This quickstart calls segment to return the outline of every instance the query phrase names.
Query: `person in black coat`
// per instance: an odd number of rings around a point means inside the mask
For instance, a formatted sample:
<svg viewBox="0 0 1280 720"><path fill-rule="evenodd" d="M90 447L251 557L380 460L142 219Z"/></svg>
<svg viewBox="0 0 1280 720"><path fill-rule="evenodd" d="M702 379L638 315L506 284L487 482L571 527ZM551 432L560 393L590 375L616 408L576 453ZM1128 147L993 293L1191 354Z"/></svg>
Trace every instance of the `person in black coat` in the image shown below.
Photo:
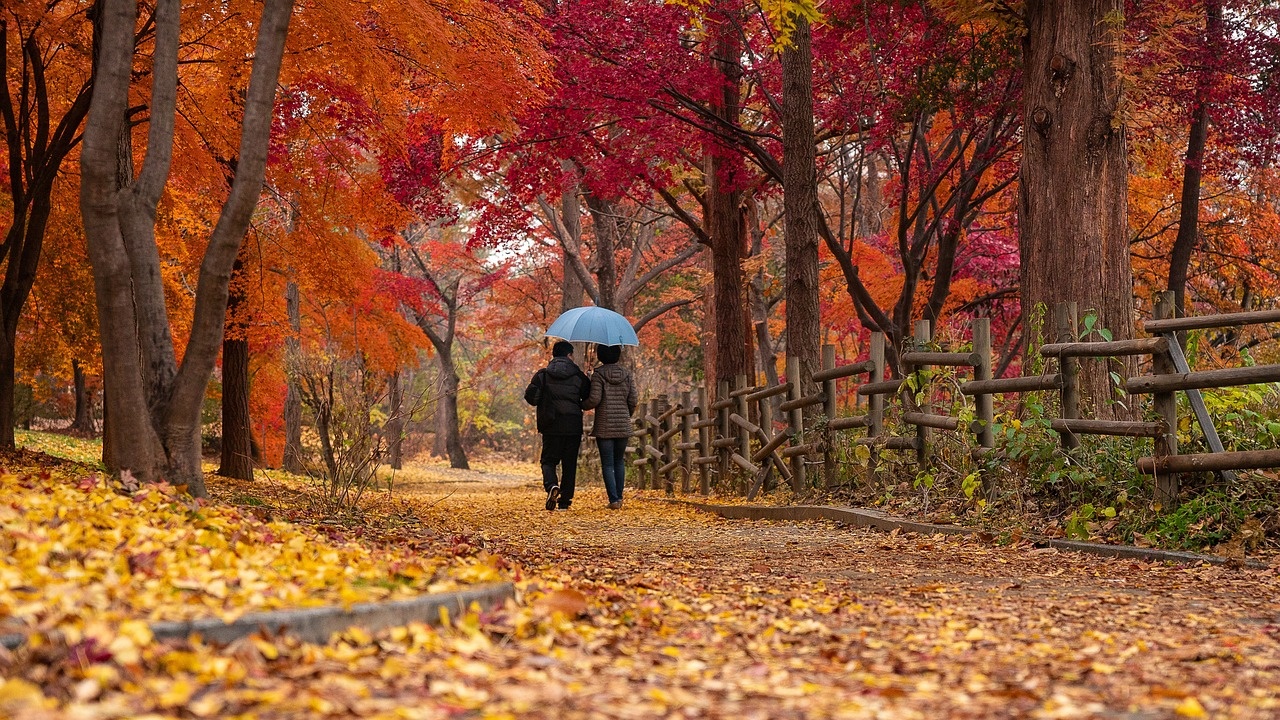
<svg viewBox="0 0 1280 720"><path fill-rule="evenodd" d="M584 427L582 403L590 393L590 380L572 360L573 344L559 340L552 347L553 358L546 368L537 371L525 391L525 401L536 408L537 430L542 436L542 448L540 461L547 498L545 507L548 511L569 508L574 497L578 456ZM563 466L557 479L557 465Z"/></svg>

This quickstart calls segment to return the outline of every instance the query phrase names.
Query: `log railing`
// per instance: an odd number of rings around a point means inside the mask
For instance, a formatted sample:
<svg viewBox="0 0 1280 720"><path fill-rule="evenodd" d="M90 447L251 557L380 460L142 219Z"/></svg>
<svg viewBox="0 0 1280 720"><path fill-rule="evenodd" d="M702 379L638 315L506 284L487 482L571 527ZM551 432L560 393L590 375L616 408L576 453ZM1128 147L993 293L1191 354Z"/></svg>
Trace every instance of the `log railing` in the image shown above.
<svg viewBox="0 0 1280 720"><path fill-rule="evenodd" d="M929 464L933 432L972 433L979 457L995 449L995 396L1049 391L1059 396L1059 417L1050 421L1066 449L1078 447L1080 435L1094 434L1154 440L1152 456L1139 461L1139 470L1155 475L1155 500L1169 508L1179 493L1179 475L1190 472L1280 467L1280 449L1225 453L1197 391L1201 389L1264 382L1280 382L1280 365L1191 372L1174 333L1194 329L1230 327L1259 322L1280 322L1280 310L1172 319L1172 299L1166 294L1157 299L1155 317L1145 328L1156 336L1115 341L1084 341L1078 337L1075 304L1062 304L1054 309L1054 342L1042 346L1038 353L1057 368L1032 376L993 379L990 322L983 317L973 320L971 351L947 351L933 348L929 322L917 322L913 343L898 354L901 364L896 379L886 379L885 335L873 332L867 359L837 366L834 346L822 347L822 364L807 387L795 380L801 376L796 358L787 360L787 381L774 385L751 385L744 375L719 384L712 399L701 386L681 393L676 404L666 395L653 396L638 414L632 447L638 487L707 494L713 490L742 494L751 499L780 480L799 493L813 486L831 487L839 483L835 434L857 430L854 443L878 450L913 451L921 468ZM1123 388L1133 396L1152 395L1153 421L1091 419L1080 417L1079 359L1133 356L1151 357L1151 374L1126 379ZM925 375L933 367L950 367L971 377L957 385L961 397L973 398L973 422L966 424L937 410ZM1207 454L1178 455L1176 392L1186 392L1213 452ZM861 376L855 395L867 398L864 414L838 417L837 383ZM904 434L889 434L885 421L886 402L896 401L901 409L897 416ZM809 474L821 465L821 481Z"/></svg>

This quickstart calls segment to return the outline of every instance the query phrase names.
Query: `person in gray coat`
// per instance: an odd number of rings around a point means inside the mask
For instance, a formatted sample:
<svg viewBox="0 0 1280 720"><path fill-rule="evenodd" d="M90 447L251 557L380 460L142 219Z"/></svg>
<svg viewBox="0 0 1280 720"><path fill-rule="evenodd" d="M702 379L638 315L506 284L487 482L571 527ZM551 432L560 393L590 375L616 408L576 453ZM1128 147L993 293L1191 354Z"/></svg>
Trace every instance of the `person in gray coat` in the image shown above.
<svg viewBox="0 0 1280 720"><path fill-rule="evenodd" d="M608 497L610 509L619 509L622 505L625 469L625 452L632 429L631 417L637 408L638 396L630 371L618 363L621 356L621 346L596 345L596 357L603 364L592 374L589 394L581 407L595 410L592 434L596 439L599 450L603 477Z"/></svg>

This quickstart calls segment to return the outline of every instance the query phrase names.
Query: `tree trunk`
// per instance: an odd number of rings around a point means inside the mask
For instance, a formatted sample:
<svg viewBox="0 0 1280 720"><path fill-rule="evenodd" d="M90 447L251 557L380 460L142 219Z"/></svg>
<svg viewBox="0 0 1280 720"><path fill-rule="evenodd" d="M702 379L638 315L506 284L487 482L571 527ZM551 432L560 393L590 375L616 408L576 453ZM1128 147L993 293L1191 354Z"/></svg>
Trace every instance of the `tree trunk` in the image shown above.
<svg viewBox="0 0 1280 720"><path fill-rule="evenodd" d="M785 232L787 357L799 359L800 377L787 380L800 383L802 396L812 393L811 378L820 365L820 327L818 293L818 255L816 219L812 209L818 202L817 188L814 115L813 111L811 34L809 22L805 17L795 17L795 29L791 36L792 44L782 50L782 120ZM816 406L806 410L811 415L818 413Z"/></svg>
<svg viewBox="0 0 1280 720"><path fill-rule="evenodd" d="M1168 278L1168 289L1174 293L1174 311L1179 316L1187 315L1186 288L1191 258L1199 237L1199 211L1204 155L1209 125L1208 106L1213 77L1205 69L1198 80L1195 104L1190 125L1181 192L1178 231L1171 251ZM1221 32L1222 16L1221 4L1215 0L1207 0L1206 5L1206 38L1211 51L1216 50Z"/></svg>
<svg viewBox="0 0 1280 720"><path fill-rule="evenodd" d="M437 439L443 437L444 450L450 462L451 467L457 469L469 469L469 462L461 441L460 424L458 409L458 395L460 379L452 359L451 348L442 349L437 345L440 363L440 396L438 400L436 417Z"/></svg>
<svg viewBox="0 0 1280 720"><path fill-rule="evenodd" d="M1025 123L1019 208L1021 232L1021 282L1023 317L1029 339L1037 335L1030 320L1040 305L1050 318L1055 303L1077 301L1081 311L1097 310L1100 325L1108 328L1116 339L1131 338L1134 332L1132 277L1126 227L1127 168L1125 136L1119 111L1121 93L1115 48L1121 29L1113 19L1122 17L1123 4L1120 0L1051 2L1035 0L1026 4L1028 32L1025 45ZM1116 368L1102 361L1082 363L1081 383L1096 417L1109 418L1129 415L1113 399L1108 371ZM1130 361L1120 373L1133 374Z"/></svg>
<svg viewBox="0 0 1280 720"><path fill-rule="evenodd" d="M711 139L705 146L706 166L705 225L711 240L715 329L715 383L734 380L737 375L748 374L751 366L748 305L744 293L745 279L741 264L744 256L745 226L742 214L741 160L734 151ZM712 97L712 109L728 124L737 125L741 109L741 68L739 64L742 48L739 32L740 12L723 12L710 19L711 61L717 78L722 80L722 92Z"/></svg>
<svg viewBox="0 0 1280 720"><path fill-rule="evenodd" d="M223 382L221 407L222 415L221 465L217 472L220 476L253 481L253 454L249 405L249 353L247 340L244 336L245 324L237 315L244 302L243 290L237 284L243 277L243 261L237 258L233 271L222 349L222 376Z"/></svg>
<svg viewBox="0 0 1280 720"><path fill-rule="evenodd" d="M579 185L575 183L564 190L561 200L562 223L568 236L561 249L563 261L562 298L562 312L582 306L584 293L587 289L573 266L574 257L581 247L581 211L579 195Z"/></svg>
<svg viewBox="0 0 1280 720"><path fill-rule="evenodd" d="M52 208L51 195L63 161L80 140L78 131L88 112L96 69L96 53L100 45L101 13L91 9L85 16L94 26L94 58L85 81L77 88L55 88L60 94L69 90L71 104L51 103L45 65L49 57L37 33L41 23L0 23L0 110L7 153L8 191L11 217L0 252L3 271L0 283L0 332L5 336L0 341L0 388L0 449L14 449L14 369L16 358L15 339L22 312L36 278L47 224ZM18 67L10 67L9 48L19 47L22 59ZM66 108L59 118L50 109L59 107ZM20 89L16 94L9 91L11 82Z"/></svg>
<svg viewBox="0 0 1280 720"><path fill-rule="evenodd" d="M405 424L403 414L403 396L401 376L400 371L394 371L389 378L389 416L386 426L386 432L388 436L388 462L391 468L398 470L402 468L402 458L403 440Z"/></svg>
<svg viewBox="0 0 1280 720"><path fill-rule="evenodd" d="M291 370L286 375L286 396L284 409L285 439L283 466L286 472L300 474L305 472L304 456L301 437L302 427L302 402L298 379L295 372ZM300 343L301 321L299 288L295 282L289 281L286 286L286 307L290 331L285 341L286 367L291 367L301 353Z"/></svg>
<svg viewBox="0 0 1280 720"><path fill-rule="evenodd" d="M596 284L599 296L598 306L613 310L617 310L617 286L615 256L615 251L618 246L622 220L618 215L618 208L614 203L589 193L586 199L594 223L596 243L592 255L592 264L596 277Z"/></svg>
<svg viewBox="0 0 1280 720"><path fill-rule="evenodd" d="M14 348L15 336L6 331L0 332L0 409L7 411L7 416L0 412L0 449L12 449L16 447L15 436L16 415L15 411L16 389L16 354Z"/></svg>
<svg viewBox="0 0 1280 720"><path fill-rule="evenodd" d="M92 406L92 398L87 387L87 378L83 367L77 359L73 359L72 363L75 404L74 418L70 430L78 432L91 433L95 430L91 412Z"/></svg>
<svg viewBox="0 0 1280 720"><path fill-rule="evenodd" d="M172 344L154 235L155 211L168 177L172 157L180 28L178 0L157 0L154 18L153 85L146 157L136 180L118 177L120 152L127 142L125 119L133 64L136 4L130 0L102 0L102 45L81 155L81 205L90 259L94 274L107 402L111 411L115 470L130 470L143 481L166 479L200 497L206 494L200 463L200 412L221 344L231 271L263 185L277 80L292 9L292 0L265 0L244 107L241 138L231 190L210 237L197 282L190 335L179 366Z"/></svg>

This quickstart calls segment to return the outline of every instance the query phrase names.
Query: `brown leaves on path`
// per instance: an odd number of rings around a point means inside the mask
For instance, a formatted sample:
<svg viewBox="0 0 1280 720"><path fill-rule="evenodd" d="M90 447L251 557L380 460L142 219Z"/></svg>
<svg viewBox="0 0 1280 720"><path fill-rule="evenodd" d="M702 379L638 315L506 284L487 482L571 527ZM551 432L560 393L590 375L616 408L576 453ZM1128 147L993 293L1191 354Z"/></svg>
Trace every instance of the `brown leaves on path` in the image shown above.
<svg viewBox="0 0 1280 720"><path fill-rule="evenodd" d="M460 536L513 564L522 601L491 612L469 612L444 633L414 625L372 637L356 629L322 647L262 636L220 650L195 643L142 645L133 664L81 655L27 662L0 692L28 712L80 717L166 716L492 718L862 718L1276 717L1280 711L1273 689L1280 685L1280 584L1273 572L1159 565L1063 553L982 546L965 540L842 530L831 525L729 522L680 507L629 498L623 511L607 511L599 488L580 490L571 512L546 513L537 482L507 475L495 481L407 482L409 499L427 525L445 537ZM41 687L39 672L63 679L43 710L30 703L29 686Z"/></svg>

